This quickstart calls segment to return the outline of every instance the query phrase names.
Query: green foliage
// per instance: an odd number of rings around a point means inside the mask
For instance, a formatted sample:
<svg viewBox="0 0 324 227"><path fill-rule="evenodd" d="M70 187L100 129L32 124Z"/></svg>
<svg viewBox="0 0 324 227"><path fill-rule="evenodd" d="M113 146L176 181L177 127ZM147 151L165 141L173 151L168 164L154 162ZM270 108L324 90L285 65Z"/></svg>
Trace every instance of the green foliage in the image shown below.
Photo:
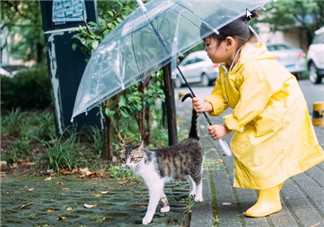
<svg viewBox="0 0 324 227"><path fill-rule="evenodd" d="M185 198L183 198L179 201L181 202L179 203L186 204L186 212L189 213L192 211L192 207L193 208L195 203L193 197L189 196Z"/></svg>
<svg viewBox="0 0 324 227"><path fill-rule="evenodd" d="M97 48L99 44L103 39L106 36L130 13L137 7L136 1L99 1L98 4L99 23L89 22L86 26L85 30L81 25L78 33L72 37L79 40L82 45L80 48L82 51L90 56L91 51ZM73 44L72 48L74 49L78 48L77 44Z"/></svg>
<svg viewBox="0 0 324 227"><path fill-rule="evenodd" d="M324 1L310 0L297 1L285 0L270 3L266 6L267 10L262 12L261 22L269 24L270 28L272 32L283 30L290 26L302 26L308 31L309 41L310 42L314 33L314 31L323 26L324 22Z"/></svg>
<svg viewBox="0 0 324 227"><path fill-rule="evenodd" d="M221 223L220 222L218 215L216 215L215 217L214 215L213 222L213 223L217 225Z"/></svg>
<svg viewBox="0 0 324 227"><path fill-rule="evenodd" d="M34 151L37 150L37 145L35 146L36 138L41 140L53 138L55 136L55 132L53 114L46 112L42 113L36 112L22 112L20 108L17 108L3 114L2 115L1 127L2 145L3 150L1 155L2 159L7 161L10 164L19 162L20 159L29 158L34 159Z"/></svg>
<svg viewBox="0 0 324 227"><path fill-rule="evenodd" d="M39 108L43 109L49 107L51 103L50 84L47 69L44 67L37 67L27 71L22 72L16 75L12 78L6 77L1 77L1 89L2 109L9 110L20 107L23 110L28 109Z"/></svg>
<svg viewBox="0 0 324 227"><path fill-rule="evenodd" d="M9 112L7 116L2 116L1 126L3 135L4 134L19 135L21 131L21 126L26 113L20 111L22 110L18 107L17 109L13 109Z"/></svg>
<svg viewBox="0 0 324 227"><path fill-rule="evenodd" d="M123 167L115 165L111 165L109 169L110 175L112 178L120 180L126 180L135 181L139 181L139 180L132 171Z"/></svg>
<svg viewBox="0 0 324 227"><path fill-rule="evenodd" d="M6 46L8 47L10 56L16 59L20 59L25 62L29 61L34 60L38 63L45 62L45 48L42 27L41 13L39 1L32 0L28 1L1 1L1 27L8 30L8 35L14 42L7 43L7 42L1 44L1 48Z"/></svg>
<svg viewBox="0 0 324 227"><path fill-rule="evenodd" d="M113 117L117 115L117 119L124 118L133 118L136 113L143 111L144 108L150 108L156 105L156 100L161 99L162 101L166 98L162 89L163 83L163 79L162 74L158 73L153 75L152 74L152 79L148 86L144 88L144 92L138 91L138 83L132 86L120 94L118 102L116 106L111 109L105 107L105 114L109 117Z"/></svg>
<svg viewBox="0 0 324 227"><path fill-rule="evenodd" d="M85 136L87 136L90 142L93 146L92 150L96 158L101 158L104 148L103 136L101 131L98 127L90 125L91 126L87 126L87 127L84 131Z"/></svg>
<svg viewBox="0 0 324 227"><path fill-rule="evenodd" d="M47 151L41 155L37 161L37 162L41 164L47 169L52 169L57 172L61 169L72 169L85 166L88 162L86 158L82 153L79 146L79 134L74 130L70 128L67 128L66 131L69 135L66 137L53 138L52 140L48 141L41 140L40 142Z"/></svg>
<svg viewBox="0 0 324 227"><path fill-rule="evenodd" d="M102 168L99 164L103 150L103 137L102 133L97 127L91 126L84 126L81 132L77 133L75 128L68 128L63 136L56 138L53 114L47 111L33 111L23 112L18 108L8 112L4 112L1 117L1 159L8 162L9 166L22 160L27 159L31 162L35 162L34 171L40 171L50 169L57 171L62 168L67 169L71 168L96 166ZM166 146L168 142L167 134L163 126L159 127L157 121L161 116L162 110L158 109L153 113L152 146L155 147ZM138 128L135 121L124 121L120 121L120 127L124 129L125 136L131 141L139 141ZM110 168L112 176L117 179L135 181L139 180L130 171L118 166ZM114 143L115 150L118 150L118 145Z"/></svg>

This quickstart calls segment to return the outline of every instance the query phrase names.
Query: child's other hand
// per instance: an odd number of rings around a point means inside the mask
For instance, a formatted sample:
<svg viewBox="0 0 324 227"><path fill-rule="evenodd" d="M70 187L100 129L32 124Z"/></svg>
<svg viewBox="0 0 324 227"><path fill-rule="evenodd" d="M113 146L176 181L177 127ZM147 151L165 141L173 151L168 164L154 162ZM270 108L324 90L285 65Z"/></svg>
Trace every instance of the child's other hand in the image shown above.
<svg viewBox="0 0 324 227"><path fill-rule="evenodd" d="M212 111L212 107L211 104L203 101L197 97L193 97L192 101L192 105L196 112L199 113L208 112Z"/></svg>
<svg viewBox="0 0 324 227"><path fill-rule="evenodd" d="M208 131L209 135L215 140L219 139L227 135L232 131L230 130L225 126L227 125L218 125L217 124L209 126Z"/></svg>

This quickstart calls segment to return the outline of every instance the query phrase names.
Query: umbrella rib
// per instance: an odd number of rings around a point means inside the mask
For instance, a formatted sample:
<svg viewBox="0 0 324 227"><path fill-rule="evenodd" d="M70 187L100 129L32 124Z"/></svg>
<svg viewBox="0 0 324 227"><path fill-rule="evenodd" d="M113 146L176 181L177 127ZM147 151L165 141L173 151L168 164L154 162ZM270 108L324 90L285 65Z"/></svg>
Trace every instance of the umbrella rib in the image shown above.
<svg viewBox="0 0 324 227"><path fill-rule="evenodd" d="M208 24L204 22L203 18L202 18L193 11L190 9L186 7L178 1L179 2L175 2L175 4L176 4L180 7L181 7L186 10L187 10L195 16L206 25L213 31L217 34L219 34L218 30L216 28L216 30L211 26ZM189 19L188 21L190 21Z"/></svg>
<svg viewBox="0 0 324 227"><path fill-rule="evenodd" d="M132 47L133 51L136 64L136 65L138 72L140 71L139 64L138 66L138 61L134 45L134 31L131 36L132 36L132 42L131 40L132 43ZM144 75L140 74L141 79L143 80L143 76Z"/></svg>

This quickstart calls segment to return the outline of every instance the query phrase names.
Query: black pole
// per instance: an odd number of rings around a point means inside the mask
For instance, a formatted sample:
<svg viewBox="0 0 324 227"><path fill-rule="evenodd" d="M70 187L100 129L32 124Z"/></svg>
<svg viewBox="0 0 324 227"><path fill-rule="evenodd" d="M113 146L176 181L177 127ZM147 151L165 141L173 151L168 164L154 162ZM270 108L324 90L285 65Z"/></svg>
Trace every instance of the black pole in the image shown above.
<svg viewBox="0 0 324 227"><path fill-rule="evenodd" d="M171 77L171 62L163 67L164 83L164 90L166 106L167 123L168 127L169 145L173 145L177 143L177 130L176 117L174 91L173 85Z"/></svg>

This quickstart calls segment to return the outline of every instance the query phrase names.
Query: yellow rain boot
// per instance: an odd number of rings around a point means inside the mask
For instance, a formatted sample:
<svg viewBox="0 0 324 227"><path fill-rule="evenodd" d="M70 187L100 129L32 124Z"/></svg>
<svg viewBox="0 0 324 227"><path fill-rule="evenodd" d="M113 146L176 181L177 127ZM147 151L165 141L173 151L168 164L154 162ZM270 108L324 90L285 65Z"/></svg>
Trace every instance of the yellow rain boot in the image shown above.
<svg viewBox="0 0 324 227"><path fill-rule="evenodd" d="M257 203L247 210L244 214L245 216L254 217L263 217L277 212L281 210L282 208L280 198L280 194L279 194L282 184L279 185L269 189L261 190L259 192L259 197Z"/></svg>

